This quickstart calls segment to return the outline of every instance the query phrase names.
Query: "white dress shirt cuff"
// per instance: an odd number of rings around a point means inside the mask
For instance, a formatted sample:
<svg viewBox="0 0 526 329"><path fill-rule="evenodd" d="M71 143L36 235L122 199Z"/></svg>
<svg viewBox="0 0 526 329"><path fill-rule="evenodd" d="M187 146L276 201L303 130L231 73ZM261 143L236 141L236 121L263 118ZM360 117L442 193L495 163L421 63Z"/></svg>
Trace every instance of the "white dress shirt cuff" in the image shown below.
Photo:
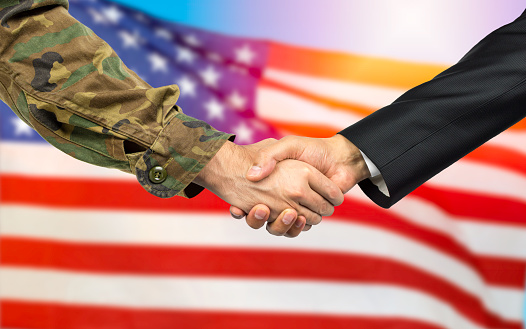
<svg viewBox="0 0 526 329"><path fill-rule="evenodd" d="M374 163L360 150L359 150L361 154L364 159L367 166L371 175L370 178L377 176L382 174L380 172Z"/></svg>
<svg viewBox="0 0 526 329"><path fill-rule="evenodd" d="M380 191L381 192L388 197L390 196L385 181L382 176L379 170L375 164L360 150L359 150L368 168L371 175L369 178L373 184L377 186Z"/></svg>

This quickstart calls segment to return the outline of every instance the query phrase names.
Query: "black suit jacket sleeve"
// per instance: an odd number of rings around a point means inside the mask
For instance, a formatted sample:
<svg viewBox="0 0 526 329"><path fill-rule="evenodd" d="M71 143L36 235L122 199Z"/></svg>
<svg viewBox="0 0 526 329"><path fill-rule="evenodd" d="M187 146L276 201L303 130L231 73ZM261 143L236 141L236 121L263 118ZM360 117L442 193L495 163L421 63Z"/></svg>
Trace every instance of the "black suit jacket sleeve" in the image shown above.
<svg viewBox="0 0 526 329"><path fill-rule="evenodd" d="M379 169L387 185L390 196L385 196L368 179L361 182L360 187L373 201L384 208L388 208L429 179L488 140L519 121L526 116L526 10L517 20L489 34L472 49L456 64L431 80L408 91L392 104L377 111L362 120L340 132L366 154Z"/></svg>

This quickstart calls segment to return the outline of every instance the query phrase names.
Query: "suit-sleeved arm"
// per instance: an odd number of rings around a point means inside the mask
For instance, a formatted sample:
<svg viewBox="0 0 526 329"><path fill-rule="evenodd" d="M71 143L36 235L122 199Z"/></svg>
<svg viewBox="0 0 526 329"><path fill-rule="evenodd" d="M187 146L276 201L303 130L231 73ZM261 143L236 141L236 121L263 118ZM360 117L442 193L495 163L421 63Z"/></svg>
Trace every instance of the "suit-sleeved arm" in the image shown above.
<svg viewBox="0 0 526 329"><path fill-rule="evenodd" d="M179 95L179 88L174 85L158 88L152 88L124 65L112 48L89 29L68 14L68 2L64 0L0 0L0 98L7 103L20 118L35 129L45 140L62 151L82 161L135 174L141 185L149 192L159 197L171 197L175 195L192 197L203 189L192 182L199 172L232 135L217 131L204 122L186 116L175 104Z"/></svg>
<svg viewBox="0 0 526 329"><path fill-rule="evenodd" d="M360 187L374 202L383 207L388 208L429 179L485 142L524 118L526 114L526 11L517 20L489 34L464 56L458 63L429 81L406 92L392 104L379 110L353 125L340 132L366 154L379 169L388 188L389 196L385 195L368 179L361 182Z"/></svg>

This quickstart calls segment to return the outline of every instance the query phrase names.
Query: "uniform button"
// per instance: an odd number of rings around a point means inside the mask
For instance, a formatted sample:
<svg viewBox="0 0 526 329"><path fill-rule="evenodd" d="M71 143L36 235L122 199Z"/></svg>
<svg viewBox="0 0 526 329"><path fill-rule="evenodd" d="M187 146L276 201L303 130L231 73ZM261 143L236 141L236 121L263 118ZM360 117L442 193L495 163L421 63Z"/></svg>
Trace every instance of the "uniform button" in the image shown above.
<svg viewBox="0 0 526 329"><path fill-rule="evenodd" d="M151 168L149 172L149 178L151 182L155 184L159 184L165 181L167 177L167 174L166 169L160 166L156 166L152 168Z"/></svg>

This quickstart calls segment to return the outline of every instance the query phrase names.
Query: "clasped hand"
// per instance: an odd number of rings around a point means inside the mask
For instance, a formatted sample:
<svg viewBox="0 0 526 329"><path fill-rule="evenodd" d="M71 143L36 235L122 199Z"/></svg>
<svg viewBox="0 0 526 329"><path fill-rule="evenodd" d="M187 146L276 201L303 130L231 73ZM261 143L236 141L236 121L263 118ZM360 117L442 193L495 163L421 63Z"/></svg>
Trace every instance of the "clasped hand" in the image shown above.
<svg viewBox="0 0 526 329"><path fill-rule="evenodd" d="M227 142L197 177L195 181L232 205L231 213L234 218L246 218L247 224L257 230L266 224L267 231L272 234L293 237L321 222L322 216L329 216L333 214L335 206L340 205L344 199L343 194L349 190L356 184L370 175L366 165L358 149L343 136L337 135L330 138L320 139L290 136L278 140L268 139L255 144L242 146Z"/></svg>

